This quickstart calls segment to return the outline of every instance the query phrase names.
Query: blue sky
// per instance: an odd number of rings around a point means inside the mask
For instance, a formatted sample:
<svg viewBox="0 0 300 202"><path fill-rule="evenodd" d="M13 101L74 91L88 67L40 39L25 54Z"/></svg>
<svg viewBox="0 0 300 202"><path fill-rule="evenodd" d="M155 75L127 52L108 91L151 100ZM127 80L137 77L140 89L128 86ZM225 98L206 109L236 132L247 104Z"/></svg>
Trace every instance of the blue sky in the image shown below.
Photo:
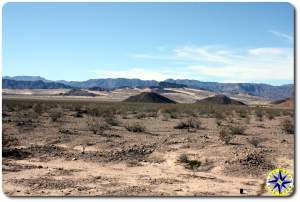
<svg viewBox="0 0 300 202"><path fill-rule="evenodd" d="M204 81L233 82L251 82L268 83L277 85L289 83L293 83L294 66L293 51L294 41L293 37L294 29L294 9L289 3L6 3L3 8L3 75L13 76L18 75L38 75L53 80L85 80L93 78L116 78L120 77L162 80L169 78L180 79L194 79Z"/></svg>

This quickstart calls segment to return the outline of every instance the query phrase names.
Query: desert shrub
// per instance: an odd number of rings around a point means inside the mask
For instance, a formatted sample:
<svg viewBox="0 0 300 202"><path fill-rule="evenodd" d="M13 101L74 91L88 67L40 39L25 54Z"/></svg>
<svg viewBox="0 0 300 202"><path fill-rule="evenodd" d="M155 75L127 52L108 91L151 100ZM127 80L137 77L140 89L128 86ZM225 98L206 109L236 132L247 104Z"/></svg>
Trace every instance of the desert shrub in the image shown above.
<svg viewBox="0 0 300 202"><path fill-rule="evenodd" d="M117 116L112 115L110 116L108 116L104 118L106 123L112 126L116 126L120 125L120 121L115 117Z"/></svg>
<svg viewBox="0 0 300 202"><path fill-rule="evenodd" d="M104 131L105 130L109 128L108 124L107 124L103 118L95 117L88 117L87 125L88 125L89 130L90 130L95 134L102 134Z"/></svg>
<svg viewBox="0 0 300 202"><path fill-rule="evenodd" d="M255 113L257 118L258 118L259 121L263 121L264 112L261 108L257 108L259 109L256 109Z"/></svg>
<svg viewBox="0 0 300 202"><path fill-rule="evenodd" d="M136 115L137 120L138 119L141 119L146 118L146 114L143 112L139 113Z"/></svg>
<svg viewBox="0 0 300 202"><path fill-rule="evenodd" d="M247 139L248 142L255 147L258 147L263 141L263 139L258 137L254 137L250 139Z"/></svg>
<svg viewBox="0 0 300 202"><path fill-rule="evenodd" d="M216 122L217 126L220 126L218 127L222 126L222 121L217 119Z"/></svg>
<svg viewBox="0 0 300 202"><path fill-rule="evenodd" d="M152 117L156 118L158 116L157 112L148 112L147 115L148 117Z"/></svg>
<svg viewBox="0 0 300 202"><path fill-rule="evenodd" d="M87 114L93 116L100 117L104 117L108 116L115 115L117 110L115 108L106 106L96 107L98 106L94 106L92 107L88 107L87 110Z"/></svg>
<svg viewBox="0 0 300 202"><path fill-rule="evenodd" d="M245 130L245 127L244 126L236 125L231 125L229 128L231 133L235 135L240 135L244 134Z"/></svg>
<svg viewBox="0 0 300 202"><path fill-rule="evenodd" d="M281 126L282 130L288 134L294 134L295 130L294 124L292 120L288 119L286 119L282 121Z"/></svg>
<svg viewBox="0 0 300 202"><path fill-rule="evenodd" d="M162 121L168 121L170 119L170 115L166 113L162 113Z"/></svg>
<svg viewBox="0 0 300 202"><path fill-rule="evenodd" d="M35 103L37 104L34 104L32 108L34 112L40 115L44 112L44 105L40 103Z"/></svg>
<svg viewBox="0 0 300 202"><path fill-rule="evenodd" d="M64 113L62 108L58 107L59 108L55 108L51 110L50 109L49 115L52 121L54 121L54 122L59 120L59 119L63 117Z"/></svg>
<svg viewBox="0 0 300 202"><path fill-rule="evenodd" d="M30 109L32 110L28 110L25 115L27 118L28 119L32 121L37 119L39 117L38 112L37 114L34 110Z"/></svg>
<svg viewBox="0 0 300 202"><path fill-rule="evenodd" d="M4 147L8 147L15 146L19 145L19 142L17 138L11 136L7 133L7 129L5 128L3 128L2 131L2 146Z"/></svg>
<svg viewBox="0 0 300 202"><path fill-rule="evenodd" d="M179 158L179 162L186 163L187 163L189 159L188 160L188 156L184 153L180 155Z"/></svg>
<svg viewBox="0 0 300 202"><path fill-rule="evenodd" d="M179 117L179 113L177 108L167 108L163 110L163 112L169 114L170 116L170 118L175 119L177 119Z"/></svg>
<svg viewBox="0 0 300 202"><path fill-rule="evenodd" d="M197 160L188 160L187 163L186 168L194 170L195 169L199 168L201 166L202 162Z"/></svg>
<svg viewBox="0 0 300 202"><path fill-rule="evenodd" d="M267 116L269 120L273 120L275 118L274 114L269 112L268 114L267 112Z"/></svg>
<svg viewBox="0 0 300 202"><path fill-rule="evenodd" d="M237 112L241 118L247 118L248 116L248 111L244 109L241 109L237 111Z"/></svg>
<svg viewBox="0 0 300 202"><path fill-rule="evenodd" d="M215 118L218 120L224 120L225 118L223 113L219 111L216 111L215 114Z"/></svg>
<svg viewBox="0 0 300 202"><path fill-rule="evenodd" d="M229 144L230 142L234 137L232 133L229 132L231 131L227 128L225 127L221 129L219 133L219 139L226 144Z"/></svg>
<svg viewBox="0 0 300 202"><path fill-rule="evenodd" d="M145 126L142 125L138 123L134 123L134 124L127 125L126 128L127 130L131 132L136 132L134 133L139 132L144 132L146 130Z"/></svg>
<svg viewBox="0 0 300 202"><path fill-rule="evenodd" d="M189 118L189 119L181 121L173 128L178 129L199 129L201 126L201 122L198 120L194 118Z"/></svg>
<svg viewBox="0 0 300 202"><path fill-rule="evenodd" d="M216 113L216 110L214 106L213 105L209 105L207 109L207 113L212 115Z"/></svg>
<svg viewBox="0 0 300 202"><path fill-rule="evenodd" d="M250 116L247 116L245 120L245 122L246 124L250 124L251 120Z"/></svg>

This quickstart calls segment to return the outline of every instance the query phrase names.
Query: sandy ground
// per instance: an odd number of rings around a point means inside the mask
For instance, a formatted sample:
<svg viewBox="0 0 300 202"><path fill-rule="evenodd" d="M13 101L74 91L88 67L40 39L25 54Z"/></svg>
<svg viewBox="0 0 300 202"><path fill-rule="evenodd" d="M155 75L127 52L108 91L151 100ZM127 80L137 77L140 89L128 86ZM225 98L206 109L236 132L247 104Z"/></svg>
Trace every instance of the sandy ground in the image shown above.
<svg viewBox="0 0 300 202"><path fill-rule="evenodd" d="M249 115L249 119L241 118L235 113L221 121L224 125L228 123L245 126L245 134L235 136L228 146L219 140L219 133L220 129L215 118L205 115L194 118L201 123L201 128L191 131L184 129L173 129L180 122L187 117L171 118L166 119L159 111L157 117L150 117L136 118L136 115L128 112L128 116L116 115L120 123L105 130L100 134L94 134L87 125L89 115L83 112L81 118L74 115L76 111L63 107L63 117L57 121L52 121L47 110L30 123L20 123L19 112L5 107L3 113L3 136L10 139L9 144L3 147L4 154L3 161L3 189L6 195L13 196L272 196L265 188L266 173L275 168L283 168L289 170L293 175L294 169L294 135L284 133L280 126L281 121L289 117L285 115L276 116L275 119L270 120L264 116L263 121L259 121L254 114ZM186 154L189 159L201 161L201 166L196 169L189 169L179 160L180 154ZM146 131L137 133L126 130L126 126L135 123L140 123L146 127ZM247 141L254 137L259 137L262 141L256 148ZM257 163L248 158L253 154L261 158ZM242 187L244 194L239 194ZM20 113L27 113L25 109ZM4 101L4 105L10 101Z"/></svg>

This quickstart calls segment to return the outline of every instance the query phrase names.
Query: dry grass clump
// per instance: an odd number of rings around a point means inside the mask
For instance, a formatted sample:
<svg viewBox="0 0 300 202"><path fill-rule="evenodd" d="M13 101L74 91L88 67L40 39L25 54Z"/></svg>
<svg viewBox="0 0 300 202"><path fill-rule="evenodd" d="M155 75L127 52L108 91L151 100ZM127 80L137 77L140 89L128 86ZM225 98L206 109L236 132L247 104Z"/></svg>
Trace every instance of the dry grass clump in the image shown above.
<svg viewBox="0 0 300 202"><path fill-rule="evenodd" d="M224 120L225 118L224 114L222 112L218 111L216 111L215 114L215 118L218 120Z"/></svg>
<svg viewBox="0 0 300 202"><path fill-rule="evenodd" d="M63 117L64 113L62 108L60 107L52 109L51 109L49 113L49 115L52 121L55 122L59 120Z"/></svg>
<svg viewBox="0 0 300 202"><path fill-rule="evenodd" d="M137 119L143 119L147 117L146 113L142 112L141 113L137 113L136 116Z"/></svg>
<svg viewBox="0 0 300 202"><path fill-rule="evenodd" d="M239 114L240 118L247 118L248 116L248 111L244 109L241 109L236 112Z"/></svg>
<svg viewBox="0 0 300 202"><path fill-rule="evenodd" d="M187 163L188 161L188 156L184 153L180 155L179 158L179 162L183 163Z"/></svg>
<svg viewBox="0 0 300 202"><path fill-rule="evenodd" d="M104 118L105 122L110 125L113 126L119 126L120 124L120 122L115 115L110 115L112 116L108 116Z"/></svg>
<svg viewBox="0 0 300 202"><path fill-rule="evenodd" d="M194 129L200 129L201 127L201 122L198 120L194 118L189 118L189 119L181 121L173 128L178 129L189 129L187 130Z"/></svg>
<svg viewBox="0 0 300 202"><path fill-rule="evenodd" d="M165 113L169 114L170 118L175 119L177 119L179 116L178 108L172 107L173 108L169 107L171 108L167 108L163 110L163 113Z"/></svg>
<svg viewBox="0 0 300 202"><path fill-rule="evenodd" d="M106 130L110 127L109 126L103 118L95 117L88 117L87 125L88 125L89 130L90 130L95 134L103 134L104 130Z"/></svg>
<svg viewBox="0 0 300 202"><path fill-rule="evenodd" d="M248 143L249 143L255 147L256 148L265 140L263 139L258 137L254 137L250 139L247 139Z"/></svg>
<svg viewBox="0 0 300 202"><path fill-rule="evenodd" d="M141 132L145 132L146 129L147 128L139 123L132 123L134 124L127 125L126 128L128 131L136 133Z"/></svg>
<svg viewBox="0 0 300 202"><path fill-rule="evenodd" d="M45 111L45 106L44 105L40 103L35 103L37 104L34 104L32 108L34 112L40 115Z"/></svg>
<svg viewBox="0 0 300 202"><path fill-rule="evenodd" d="M230 128L224 127L222 128L221 129L219 133L219 138L224 144L228 145L230 142L234 137L234 136L229 129Z"/></svg>
<svg viewBox="0 0 300 202"><path fill-rule="evenodd" d="M10 136L11 135L7 133L7 129L5 128L3 128L2 133L2 146L5 148L19 145L19 140L17 138Z"/></svg>
<svg viewBox="0 0 300 202"><path fill-rule="evenodd" d="M290 119L286 119L281 122L281 126L282 130L288 134L294 134L295 132L295 127L293 121Z"/></svg>
<svg viewBox="0 0 300 202"><path fill-rule="evenodd" d="M257 117L259 121L263 121L264 112L261 108L257 108L255 112L256 116Z"/></svg>
<svg viewBox="0 0 300 202"><path fill-rule="evenodd" d="M233 125L229 126L229 128L230 132L234 135L241 135L245 134L245 132L246 128L244 126L236 125Z"/></svg>

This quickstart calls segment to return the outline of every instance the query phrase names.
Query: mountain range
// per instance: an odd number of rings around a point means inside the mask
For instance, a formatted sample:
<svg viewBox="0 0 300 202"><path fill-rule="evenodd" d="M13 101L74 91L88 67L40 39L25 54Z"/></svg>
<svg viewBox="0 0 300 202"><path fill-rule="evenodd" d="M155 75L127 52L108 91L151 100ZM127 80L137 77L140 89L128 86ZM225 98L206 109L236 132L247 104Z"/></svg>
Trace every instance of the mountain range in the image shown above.
<svg viewBox="0 0 300 202"><path fill-rule="evenodd" d="M254 96L258 96L273 100L283 99L294 96L294 84L289 84L276 86L260 83L230 83L208 82L204 82L196 80L182 79L168 79L162 82L152 80L130 79L122 78L92 79L84 81L64 81L66 80L51 81L39 76L18 76L12 77L4 76L2 80L2 89L46 89L65 88L69 89L76 88L84 89L93 88L99 88L109 90L126 87L133 88L144 88L148 87L155 88L181 88L185 87L197 89L210 91L218 93L224 93L237 94L242 93Z"/></svg>

